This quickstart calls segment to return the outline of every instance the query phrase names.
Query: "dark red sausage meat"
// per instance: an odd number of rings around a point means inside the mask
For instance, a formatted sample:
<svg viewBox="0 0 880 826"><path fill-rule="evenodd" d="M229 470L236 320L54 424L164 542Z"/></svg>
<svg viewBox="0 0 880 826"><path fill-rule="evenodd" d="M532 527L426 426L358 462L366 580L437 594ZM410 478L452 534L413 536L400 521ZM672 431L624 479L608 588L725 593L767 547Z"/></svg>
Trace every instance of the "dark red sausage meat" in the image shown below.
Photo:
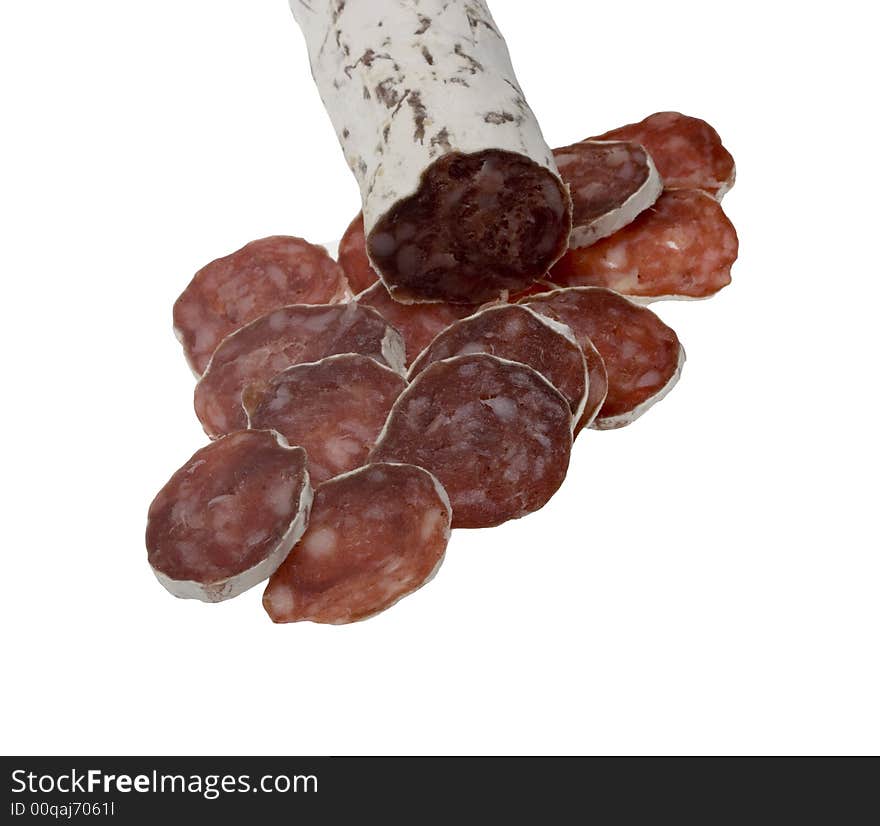
<svg viewBox="0 0 880 826"><path fill-rule="evenodd" d="M542 507L560 486L567 472L571 445L571 410L564 396L533 368L484 354L459 356L433 363L420 373L397 400L369 461L410 462L434 472L448 493L453 509L453 527L490 527L525 515Z"/></svg>
<svg viewBox="0 0 880 826"><path fill-rule="evenodd" d="M160 582L175 596L215 602L231 598L271 576L305 530L312 496L303 448L289 446L276 432L251 430L233 433L197 451L185 465L178 470L156 496L149 509L146 537L148 560Z"/></svg>
<svg viewBox="0 0 880 826"><path fill-rule="evenodd" d="M213 352L225 336L267 312L289 304L325 304L345 300L350 293L341 267L322 248L297 237L275 236L251 242L236 252L212 262L199 271L175 303L173 312L175 332L182 343L187 359L197 376L203 373Z"/></svg>
<svg viewBox="0 0 880 826"><path fill-rule="evenodd" d="M245 391L244 403L250 427L276 429L291 443L304 447L307 452L310 478L315 485L363 465L395 401L406 386L406 382L400 374L366 356L352 354L333 355L314 363L295 365L274 376L261 391Z"/></svg>
<svg viewBox="0 0 880 826"><path fill-rule="evenodd" d="M337 624L359 621L384 610L429 581L441 564L449 538L451 510L448 498L436 478L420 467L403 464L372 464L327 481L317 489L307 532L269 582L263 596L263 606L274 622L281 623L303 621Z"/></svg>
<svg viewBox="0 0 880 826"><path fill-rule="evenodd" d="M274 375L295 364L318 361L331 354L356 353L369 356L403 374L404 351L401 336L374 309L355 303L343 304L314 306L298 305L282 308L259 318L226 338L216 350L204 375L195 388L195 411L207 434L212 438L247 426L246 415L242 405L242 393L247 388L257 394Z"/></svg>

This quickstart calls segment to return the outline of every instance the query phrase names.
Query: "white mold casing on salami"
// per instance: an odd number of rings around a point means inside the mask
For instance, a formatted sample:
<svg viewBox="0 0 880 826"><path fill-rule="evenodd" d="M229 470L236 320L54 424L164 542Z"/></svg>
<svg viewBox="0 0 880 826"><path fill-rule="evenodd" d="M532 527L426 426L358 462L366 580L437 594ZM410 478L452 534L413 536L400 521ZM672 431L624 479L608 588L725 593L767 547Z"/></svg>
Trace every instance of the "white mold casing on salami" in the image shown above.
<svg viewBox="0 0 880 826"><path fill-rule="evenodd" d="M562 149L554 149L554 155L564 179L571 189L574 208L574 222L569 243L570 248L585 247L613 234L630 223L641 213L657 201L663 190L663 182L649 153L639 145L623 141L584 141ZM641 183L622 191L623 200L619 200L607 211L579 222L578 217L578 195L574 182L566 175L565 154L568 150L574 155L582 146L585 151L605 149L611 152L619 148L623 153L637 147L643 157ZM601 183L594 182L594 186L602 187Z"/></svg>
<svg viewBox="0 0 880 826"><path fill-rule="evenodd" d="M551 152L517 82L504 39L483 0L371 0L367 3L341 0L290 0L291 10L304 35L315 80L350 167L360 186L367 240L379 221L401 202L419 192L425 171L448 153L474 154L487 151L512 153L536 168L547 190L541 195L547 202L559 200L561 237L548 247L546 268L564 252L570 227L570 205ZM473 304L499 296L501 289L484 285L472 296L440 294L461 264L448 260L435 266L448 267L446 279L438 277L437 291L413 292L410 286L392 283L371 250L371 261L399 302L448 300ZM522 287L544 274L536 271ZM434 257L439 259L450 250L438 249ZM474 242L471 249L482 252L482 246ZM498 219L512 218L509 210Z"/></svg>
<svg viewBox="0 0 880 826"><path fill-rule="evenodd" d="M214 603L233 598L270 577L285 560L290 551L303 535L306 529L313 497L313 491L305 464L305 452L301 447L291 446L283 436L275 431L245 431L230 435L201 449L177 472L157 496L150 510L147 535L148 550L152 556L160 542L155 535L151 536L150 528L154 518L154 508L162 495L177 482L184 471L191 473L207 461L204 457L204 453L222 448L224 441L239 438L259 439L270 433L278 448L290 452L292 457L302 462L302 485L293 517L288 526L272 548L265 553L259 562L234 575L202 581L172 577L151 562L153 573L166 590L176 597ZM179 501L175 501L169 508L172 519L180 506Z"/></svg>

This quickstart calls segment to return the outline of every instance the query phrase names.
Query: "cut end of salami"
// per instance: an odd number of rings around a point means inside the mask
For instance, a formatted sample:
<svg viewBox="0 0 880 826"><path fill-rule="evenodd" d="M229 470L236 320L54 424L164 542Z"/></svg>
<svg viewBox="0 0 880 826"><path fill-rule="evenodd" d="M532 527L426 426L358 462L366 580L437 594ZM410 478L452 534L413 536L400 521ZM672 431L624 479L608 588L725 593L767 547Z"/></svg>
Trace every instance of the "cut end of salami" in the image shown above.
<svg viewBox="0 0 880 826"><path fill-rule="evenodd" d="M658 112L640 122L626 125L589 140L594 141L608 141L627 140L641 144L650 154L667 189L700 189L720 201L724 194L733 186L735 179L734 159L723 145L717 131L705 121L676 112Z"/></svg>
<svg viewBox="0 0 880 826"><path fill-rule="evenodd" d="M709 297L730 283L732 266L738 256L738 239L734 228L717 201L701 190L666 190L652 207L641 214L635 221L614 234L586 248L570 250L551 270L550 279L561 286L603 286L632 297L647 300Z"/></svg>
<svg viewBox="0 0 880 826"><path fill-rule="evenodd" d="M527 300L532 309L567 323L581 342L589 339L601 356L607 375L607 395L592 426L601 430L617 428L631 423L667 394L679 379L684 361L684 351L674 331L666 325L651 311L608 289L586 287L562 289Z"/></svg>
<svg viewBox="0 0 880 826"><path fill-rule="evenodd" d="M407 384L400 374L366 356L351 354L329 356L316 363L295 365L274 376L260 393L244 395L249 427L277 430L292 444L302 446L307 452L310 479L316 485L363 465L381 430L393 404Z"/></svg>
<svg viewBox="0 0 880 826"><path fill-rule="evenodd" d="M568 400L575 422L580 420L587 398L587 372L584 354L570 329L557 321L540 315L524 305L501 305L492 305L469 317L455 323L439 334L412 364L409 374L411 379L432 363L456 356L485 353L530 366L546 378Z"/></svg>
<svg viewBox="0 0 880 826"><path fill-rule="evenodd" d="M573 206L573 226L569 243L572 248L588 246L600 239L608 236L630 223L657 200L663 189L663 184L649 154L638 144L620 141L616 142L585 141L568 147L553 150L554 157L564 182L568 184Z"/></svg>
<svg viewBox="0 0 880 826"><path fill-rule="evenodd" d="M491 527L540 509L559 488L567 472L572 440L570 407L564 396L533 368L486 354L474 354L434 362L419 373L396 402L369 460L403 462L426 468L440 479L453 506L453 527Z"/></svg>
<svg viewBox="0 0 880 826"><path fill-rule="evenodd" d="M149 563L161 584L175 596L216 602L232 598L272 575L305 531L312 497L304 449L290 446L276 432L251 430L233 433L199 450L171 478L155 498L149 509L146 539Z"/></svg>
<svg viewBox="0 0 880 826"><path fill-rule="evenodd" d="M368 255L394 298L401 302L444 301L455 303L473 303L495 299L507 291L519 291L540 278L567 248L571 222L569 195L556 174L521 155L494 149L471 154L449 153L437 160L424 172L419 189L411 196L400 201L378 221L367 238Z"/></svg>
<svg viewBox="0 0 880 826"><path fill-rule="evenodd" d="M378 311L402 336L405 344L406 364L410 364L434 338L439 333L457 320L476 312L480 305L451 304L444 302L403 304L392 298L384 284L380 281L357 296L355 301Z"/></svg>
<svg viewBox="0 0 880 826"><path fill-rule="evenodd" d="M345 353L357 353L374 359L403 375L405 358L403 341L398 332L374 309L353 302L333 305L296 305L282 308L262 316L224 339L215 352L204 375L195 388L194 404L196 413L206 433L213 438L248 426L243 404L243 391L255 399L272 377L293 365L318 361L330 355Z"/></svg>
<svg viewBox="0 0 880 826"><path fill-rule="evenodd" d="M442 563L450 533L451 508L447 496L436 478L420 467L406 464L376 463L331 479L317 489L307 532L270 580L263 597L264 608L275 623L303 621L340 624L362 620L385 610L429 581Z"/></svg>
<svg viewBox="0 0 880 826"><path fill-rule="evenodd" d="M371 264L367 255L363 213L361 211L347 228L339 243L338 260L344 272L353 293L358 294L378 281L379 277Z"/></svg>
<svg viewBox="0 0 880 826"><path fill-rule="evenodd" d="M275 236L251 242L236 252L212 262L199 271L175 303L173 312L175 333L183 345L186 358L198 377L203 373L213 352L225 336L268 311L290 304L326 304L346 300L350 293L343 270L327 253L325 249L296 237Z"/></svg>

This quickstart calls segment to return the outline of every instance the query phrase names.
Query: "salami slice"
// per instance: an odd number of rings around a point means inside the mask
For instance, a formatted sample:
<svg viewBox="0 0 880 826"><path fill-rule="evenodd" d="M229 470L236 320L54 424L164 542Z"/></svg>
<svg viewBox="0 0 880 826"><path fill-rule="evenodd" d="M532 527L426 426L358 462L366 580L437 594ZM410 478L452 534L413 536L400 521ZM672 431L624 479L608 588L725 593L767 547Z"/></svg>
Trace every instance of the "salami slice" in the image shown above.
<svg viewBox="0 0 880 826"><path fill-rule="evenodd" d="M707 298L731 282L730 270L738 255L738 240L734 227L717 202L700 190L667 190L655 204L627 227L587 248L571 250L555 265L550 275L552 281L562 286L604 286L626 295L646 301L668 298Z"/></svg>
<svg viewBox="0 0 880 826"><path fill-rule="evenodd" d="M567 326L547 317L543 317L525 305L492 305L465 319L456 322L438 335L413 363L409 372L410 380L432 363L455 356L479 353L486 353L530 366L546 378L568 401L575 423L580 420L587 399L587 373L585 357L572 332Z"/></svg>
<svg viewBox="0 0 880 826"><path fill-rule="evenodd" d="M571 202L537 122L517 83L504 39L483 0L372 0L368 3L290 0L291 9L305 36L315 80L350 167L360 186L369 259L396 300L480 303L523 288L546 273L566 249L571 225Z"/></svg>
<svg viewBox="0 0 880 826"><path fill-rule="evenodd" d="M412 304L402 304L391 297L383 283L379 282L356 297L357 302L375 309L395 328L401 333L405 344L406 356L406 363L410 364L433 339L436 335L457 320L472 314L482 305L462 305L443 302Z"/></svg>
<svg viewBox="0 0 880 826"><path fill-rule="evenodd" d="M300 445L307 451L309 475L315 485L363 465L381 430L393 404L407 384L400 374L366 356L353 354L328 356L318 362L293 366L273 377L261 392L245 391L243 401L250 427L276 429L292 444Z"/></svg>
<svg viewBox="0 0 880 826"><path fill-rule="evenodd" d="M666 325L648 308L636 304L611 290L586 287L562 289L527 300L532 309L568 324L578 337L587 337L595 346L601 356L607 371L608 383L607 396L592 427L603 430L621 427L631 423L667 394L678 380L685 360L685 353L674 331Z"/></svg>
<svg viewBox="0 0 880 826"><path fill-rule="evenodd" d="M291 446L275 432L251 430L235 432L200 449L171 478L154 499L149 509L146 537L149 563L162 585L175 596L217 602L234 597L271 576L305 531L312 497L304 449Z"/></svg>
<svg viewBox="0 0 880 826"><path fill-rule="evenodd" d="M588 379L588 393L586 403L580 419L575 428L575 436L583 429L589 427L593 424L606 400L608 392L608 375L603 358L588 336L571 328L583 352L586 360Z"/></svg>
<svg viewBox="0 0 880 826"><path fill-rule="evenodd" d="M380 279L370 263L367 255L364 228L363 212L358 214L348 227L340 240L338 260L346 276L353 293L357 294L368 288Z"/></svg>
<svg viewBox="0 0 880 826"><path fill-rule="evenodd" d="M663 184L650 156L641 145L625 141L585 141L552 151L560 174L569 187L573 205L573 227L569 242L571 248L588 246L600 239L608 236L630 223L657 200L663 189Z"/></svg>
<svg viewBox="0 0 880 826"><path fill-rule="evenodd" d="M267 585L263 598L264 608L275 623L306 621L341 624L363 620L384 610L430 581L442 562L450 534L451 509L445 492L435 477L420 467L404 464L373 464L329 480L317 489L308 531Z"/></svg>
<svg viewBox="0 0 880 826"><path fill-rule="evenodd" d="M735 179L735 166L733 158L723 145L717 131L705 121L676 112L658 112L640 122L626 125L590 139L607 141L626 140L641 144L650 154L667 188L701 189L720 201L724 194L733 186Z"/></svg>
<svg viewBox="0 0 880 826"><path fill-rule="evenodd" d="M274 236L251 242L236 252L212 262L199 271L175 303L173 312L175 333L183 344L185 356L197 377L203 373L213 352L225 336L267 312L289 304L325 304L345 300L350 294L342 268L322 248L297 237Z"/></svg>
<svg viewBox="0 0 880 826"><path fill-rule="evenodd" d="M215 352L204 375L195 388L195 411L206 433L213 438L246 426L246 415L242 405L242 392L246 387L256 395L274 375L291 366L319 360L333 354L354 353L368 356L404 374L404 348L400 334L373 309L356 303L330 305L296 305L279 309L260 317L224 339Z"/></svg>
<svg viewBox="0 0 880 826"><path fill-rule="evenodd" d="M409 462L432 471L445 487L453 507L453 527L490 527L525 515L542 507L562 484L568 468L572 438L570 409L565 397L533 368L485 354L458 356L433 363L418 374L396 402L375 447L369 461Z"/></svg>

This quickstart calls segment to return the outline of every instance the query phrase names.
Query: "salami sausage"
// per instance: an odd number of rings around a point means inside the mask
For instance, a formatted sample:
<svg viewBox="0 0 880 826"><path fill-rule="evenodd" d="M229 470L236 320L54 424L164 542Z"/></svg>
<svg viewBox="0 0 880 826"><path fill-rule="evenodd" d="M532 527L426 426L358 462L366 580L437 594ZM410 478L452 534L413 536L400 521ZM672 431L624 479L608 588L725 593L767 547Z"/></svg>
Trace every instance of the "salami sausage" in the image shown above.
<svg viewBox="0 0 880 826"><path fill-rule="evenodd" d="M269 582L263 596L264 608L275 623L303 621L338 624L360 621L384 610L430 581L442 562L450 534L451 509L445 492L435 477L424 469L409 464L372 464L327 481L317 489L308 530Z"/></svg>
<svg viewBox="0 0 880 826"><path fill-rule="evenodd" d="M485 354L458 356L433 363L418 374L396 402L372 453L369 461L409 462L432 471L445 487L453 507L453 527L490 527L525 515L542 507L562 484L568 468L572 438L570 409L565 397L533 368Z"/></svg>
<svg viewBox="0 0 880 826"><path fill-rule="evenodd" d="M346 276L353 293L357 294L374 284L379 278L369 261L367 254L364 227L363 213L359 213L346 230L341 239L339 245L338 260Z"/></svg>
<svg viewBox="0 0 880 826"><path fill-rule="evenodd" d="M626 125L589 140L615 141L620 140L633 141L642 145L650 154L667 188L701 189L720 201L724 194L733 186L735 179L735 166L733 158L723 145L717 131L705 121L676 112L658 112L640 122Z"/></svg>
<svg viewBox="0 0 880 826"><path fill-rule="evenodd" d="M305 531L312 497L304 449L291 446L275 432L254 430L235 432L200 449L171 478L154 499L149 509L146 537L149 563L162 585L175 596L213 602L232 598L271 576Z"/></svg>
<svg viewBox="0 0 880 826"><path fill-rule="evenodd" d="M480 303L523 288L541 276L565 251L571 226L571 202L536 120L517 83L504 39L483 0L372 0L368 3L290 0L291 9L305 36L314 77L348 163L360 186L369 259L398 301L447 301L457 303Z"/></svg>
<svg viewBox="0 0 880 826"><path fill-rule="evenodd" d="M585 141L552 151L560 173L569 188L573 206L573 227L569 243L570 248L589 246L600 239L608 236L630 223L657 200L663 190L663 184L650 156L641 145L624 141Z"/></svg>
<svg viewBox="0 0 880 826"><path fill-rule="evenodd" d="M432 363L455 356L477 353L486 353L527 365L535 369L564 395L570 406L574 422L578 422L583 412L587 396L587 373L585 357L572 332L567 326L547 317L542 317L526 305L492 305L465 319L456 322L439 334L412 364L409 372L410 380Z"/></svg>
<svg viewBox="0 0 880 826"><path fill-rule="evenodd" d="M602 357L608 376L607 396L593 425L597 429L613 429L629 424L667 394L678 380L685 360L685 353L674 331L666 325L648 308L636 304L611 290L586 287L561 289L545 295L527 299L528 305L538 312L546 314L569 325L579 337L588 337Z"/></svg>
<svg viewBox="0 0 880 826"><path fill-rule="evenodd" d="M374 285L356 297L357 302L377 310L403 337L406 353L406 363L410 364L433 339L439 333L457 320L472 314L482 305L462 305L443 302L404 304L397 301L391 297L384 284L380 282Z"/></svg>
<svg viewBox="0 0 880 826"><path fill-rule="evenodd" d="M197 377L203 373L213 352L225 336L267 312L289 304L325 304L344 300L350 295L343 271L323 248L296 237L274 236L251 242L236 252L211 262L199 271L175 303L173 312L175 333L183 345L185 356Z"/></svg>
<svg viewBox="0 0 880 826"><path fill-rule="evenodd" d="M291 443L302 446L307 451L309 475L315 485L363 465L395 401L407 384L400 374L367 356L352 354L328 356L318 362L293 366L272 377L262 391L245 390L243 400L249 427L275 429Z"/></svg>
<svg viewBox="0 0 880 826"><path fill-rule="evenodd" d="M587 248L571 250L555 265L550 275L552 281L562 286L603 286L646 302L666 298L703 298L711 296L731 282L730 270L738 255L738 240L734 227L716 201L700 190L667 190L653 206L625 228Z"/></svg>
<svg viewBox="0 0 880 826"><path fill-rule="evenodd" d="M196 384L194 400L195 411L206 433L213 438L246 426L246 415L242 405L242 394L246 387L254 395L274 376L292 365L317 361L329 355L344 353L357 353L370 357L404 374L404 348L400 334L373 309L356 303L330 305L296 305L279 309L260 317L224 339L215 352L202 379Z"/></svg>

